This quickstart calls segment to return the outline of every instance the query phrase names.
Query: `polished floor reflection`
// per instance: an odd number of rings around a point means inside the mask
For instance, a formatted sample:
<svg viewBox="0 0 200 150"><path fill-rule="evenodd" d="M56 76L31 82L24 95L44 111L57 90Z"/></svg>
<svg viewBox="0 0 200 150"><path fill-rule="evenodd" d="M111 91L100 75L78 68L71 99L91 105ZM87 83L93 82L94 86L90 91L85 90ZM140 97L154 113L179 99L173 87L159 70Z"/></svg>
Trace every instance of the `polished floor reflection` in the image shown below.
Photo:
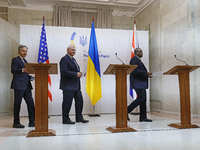
<svg viewBox="0 0 200 150"><path fill-rule="evenodd" d="M156 112L148 114L149 118L153 119L153 122L138 122L138 115L129 115L131 120L127 125L137 130L137 132L119 133L111 133L104 128L111 126L115 126L115 114L101 114L101 117L89 117L85 114L83 118L90 120L90 122L85 124L83 123L78 123L71 125L61 124L61 116L51 116L49 119L49 129L54 129L56 132L56 136L48 137L26 138L28 132L35 129L32 127L28 127L28 121L27 117L21 117L21 123L26 126L24 129L16 129L12 128L12 116L8 115L0 116L0 150L189 150L196 150L200 149L200 128L190 129L177 129L167 126L168 124L173 123L179 123L179 116L173 115L168 115ZM200 118L192 118L192 123L195 124L200 125ZM74 121L75 117L72 115L70 119Z"/></svg>

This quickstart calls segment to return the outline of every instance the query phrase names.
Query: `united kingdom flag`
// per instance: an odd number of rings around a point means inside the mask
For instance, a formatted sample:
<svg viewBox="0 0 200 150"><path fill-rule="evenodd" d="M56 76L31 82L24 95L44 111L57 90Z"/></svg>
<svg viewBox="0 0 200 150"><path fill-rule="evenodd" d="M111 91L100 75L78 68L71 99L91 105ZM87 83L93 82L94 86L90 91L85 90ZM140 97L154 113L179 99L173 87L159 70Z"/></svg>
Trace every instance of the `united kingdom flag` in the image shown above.
<svg viewBox="0 0 200 150"><path fill-rule="evenodd" d="M134 50L137 48L139 48L139 42L137 36L136 23L134 20L134 28L133 33L132 44L131 57L132 59L135 55L134 54ZM137 98L133 96L135 95L133 94L134 92L136 94L135 90L133 93L133 91L133 89L130 89L130 94L132 98Z"/></svg>

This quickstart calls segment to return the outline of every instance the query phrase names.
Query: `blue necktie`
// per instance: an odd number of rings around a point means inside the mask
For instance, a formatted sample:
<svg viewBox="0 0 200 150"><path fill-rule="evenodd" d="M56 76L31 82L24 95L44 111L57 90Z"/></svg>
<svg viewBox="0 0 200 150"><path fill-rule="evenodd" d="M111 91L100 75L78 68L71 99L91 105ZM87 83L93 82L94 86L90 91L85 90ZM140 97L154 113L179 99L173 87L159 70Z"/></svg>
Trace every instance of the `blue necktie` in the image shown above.
<svg viewBox="0 0 200 150"><path fill-rule="evenodd" d="M72 59L74 62L78 70L79 71L80 71L79 68L78 64L77 64L75 59L73 57Z"/></svg>
<svg viewBox="0 0 200 150"><path fill-rule="evenodd" d="M28 62L24 59L23 58L24 63L26 63Z"/></svg>

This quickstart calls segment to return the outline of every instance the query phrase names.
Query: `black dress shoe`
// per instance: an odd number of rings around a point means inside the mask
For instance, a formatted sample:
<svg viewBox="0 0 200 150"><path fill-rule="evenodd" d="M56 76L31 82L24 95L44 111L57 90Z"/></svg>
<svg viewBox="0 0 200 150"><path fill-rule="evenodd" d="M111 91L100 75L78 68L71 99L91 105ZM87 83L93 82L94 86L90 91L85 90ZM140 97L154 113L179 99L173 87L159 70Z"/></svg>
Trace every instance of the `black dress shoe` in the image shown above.
<svg viewBox="0 0 200 150"><path fill-rule="evenodd" d="M130 121L130 119L127 113L127 120Z"/></svg>
<svg viewBox="0 0 200 150"><path fill-rule="evenodd" d="M138 120L141 122L152 122L152 120L147 118L143 119Z"/></svg>
<svg viewBox="0 0 200 150"><path fill-rule="evenodd" d="M66 120L68 121L64 121L63 124L74 124L76 123L70 120Z"/></svg>
<svg viewBox="0 0 200 150"><path fill-rule="evenodd" d="M80 122L85 123L89 122L89 120L86 120L82 118L80 119L76 119L76 122Z"/></svg>
<svg viewBox="0 0 200 150"><path fill-rule="evenodd" d="M33 122L29 122L29 127L35 127L35 123Z"/></svg>
<svg viewBox="0 0 200 150"><path fill-rule="evenodd" d="M13 128L24 128L25 126L19 123L20 124L13 124Z"/></svg>

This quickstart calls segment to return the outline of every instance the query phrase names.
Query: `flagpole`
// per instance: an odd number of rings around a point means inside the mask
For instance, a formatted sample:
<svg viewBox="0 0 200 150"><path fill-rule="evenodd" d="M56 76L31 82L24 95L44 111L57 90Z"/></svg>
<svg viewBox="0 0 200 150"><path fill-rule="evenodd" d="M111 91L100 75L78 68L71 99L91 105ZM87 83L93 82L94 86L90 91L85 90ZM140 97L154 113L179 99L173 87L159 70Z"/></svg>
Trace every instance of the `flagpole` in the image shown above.
<svg viewBox="0 0 200 150"><path fill-rule="evenodd" d="M92 114L88 114L89 117L100 117L100 115L96 113L95 112L95 105L93 105L92 110ZM92 17L92 22L94 22L94 17Z"/></svg>
<svg viewBox="0 0 200 150"><path fill-rule="evenodd" d="M140 111L139 111L139 106L136 107L132 112L130 113L131 115L139 115L140 114ZM137 30L136 30L136 21L134 20L134 28L133 28L133 32L137 32ZM137 38L137 36L136 37L134 37L135 48L138 48L136 47L138 45L136 44L137 42L136 42L137 40L135 40ZM131 54L131 55L133 55L133 56L131 56L131 59L135 55ZM134 34L136 35L135 33L133 33L133 36L134 36ZM132 44L133 47L133 44ZM137 94L136 97L137 97ZM133 100L134 101L135 99ZM134 53L132 52L132 53ZM133 94L133 93L132 93Z"/></svg>
<svg viewBox="0 0 200 150"><path fill-rule="evenodd" d="M38 55L38 63L40 64L44 63L41 61L41 58L40 60ZM49 106L49 102L48 105L48 118L50 118L49 111L50 107ZM44 61L48 64L49 62L49 58ZM45 17L43 15L43 23L45 21ZM46 37L46 33L45 31L45 35ZM39 52L40 54L40 49ZM43 51L42 54L44 53ZM48 76L49 78L49 73ZM49 87L48 90L49 92ZM44 25L45 27L45 24ZM48 97L49 99L49 96Z"/></svg>

